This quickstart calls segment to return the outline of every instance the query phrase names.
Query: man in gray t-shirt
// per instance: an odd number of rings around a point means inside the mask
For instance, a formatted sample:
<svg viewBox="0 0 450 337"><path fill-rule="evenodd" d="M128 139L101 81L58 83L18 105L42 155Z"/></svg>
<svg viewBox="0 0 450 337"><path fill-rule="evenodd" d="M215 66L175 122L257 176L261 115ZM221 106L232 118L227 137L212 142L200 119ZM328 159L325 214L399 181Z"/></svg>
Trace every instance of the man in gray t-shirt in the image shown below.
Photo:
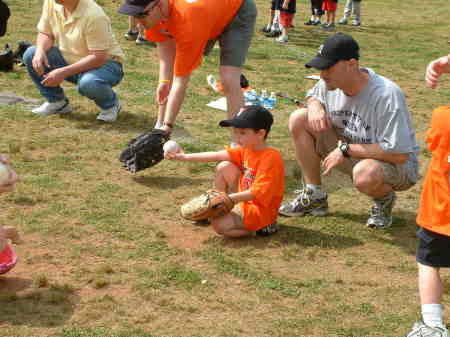
<svg viewBox="0 0 450 337"><path fill-rule="evenodd" d="M332 168L336 168L350 175L357 190L373 198L375 203L367 223L367 227L386 228L392 224L391 212L396 198L394 191L406 190L415 184L418 179L417 145L410 115L407 108L404 95L398 86L390 80L379 75L370 69L359 68L359 45L350 35L339 33L330 37L320 46L318 55L305 66L320 69L321 80L307 93L307 109L299 109L292 114L289 121L289 128L293 138L297 161L302 170L305 187L299 191L299 196L280 207L279 214L287 216L302 216L306 214L325 215L328 209L327 194L322 190L320 169L321 163L324 169L323 174L328 174Z"/></svg>

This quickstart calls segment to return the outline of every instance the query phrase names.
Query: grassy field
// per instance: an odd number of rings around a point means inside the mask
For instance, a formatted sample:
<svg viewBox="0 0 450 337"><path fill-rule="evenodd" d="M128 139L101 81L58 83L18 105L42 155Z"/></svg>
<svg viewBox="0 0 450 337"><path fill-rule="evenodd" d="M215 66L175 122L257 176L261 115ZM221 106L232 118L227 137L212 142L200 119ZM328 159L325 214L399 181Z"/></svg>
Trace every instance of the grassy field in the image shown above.
<svg viewBox="0 0 450 337"><path fill-rule="evenodd" d="M415 257L415 217L421 185L399 194L392 228L385 230L367 230L365 224L371 201L355 191L347 177L334 173L324 181L329 194L331 214L324 218L279 218L281 231L273 237L229 240L216 236L210 227L195 226L179 217L179 205L211 186L214 164L163 162L154 168L132 175L122 169L117 158L129 139L153 125L157 108L153 98L157 79L158 63L155 50L122 39L127 27L126 18L116 14L120 0L101 0L111 18L115 33L127 55L125 79L116 89L124 106L118 122L103 125L95 120L97 109L93 103L79 96L73 84L63 85L75 110L70 116L34 117L28 104L0 105L0 152L10 156L21 179L14 193L1 196L0 223L19 227L26 242L16 248L21 260L14 270L0 278L0 336L22 337L346 337L403 336L419 316ZM362 51L361 63L394 80L405 91L421 147L421 173L425 171L429 155L424 145L424 135L433 108L450 103L450 78L444 78L438 90L425 89L423 74L428 61L448 53L448 20L450 12L447 0L373 0L362 2L363 27L337 27L339 31L350 33L359 41ZM329 33L302 24L309 16L309 1L299 0L294 30L287 45L279 45L259 33L255 35L244 72L254 88L285 92L300 98L315 82L303 78L312 71L303 68ZM188 152L221 149L228 140L227 131L216 127L225 114L204 105L218 96L206 86L205 75L218 73L218 53L216 49L193 74L174 137ZM286 198L290 199L300 183L287 126L288 116L296 107L280 99L274 112L275 124L270 136L271 144L282 152L287 168ZM18 39L34 41L42 0L8 0L13 14L8 33L0 42L15 45ZM43 102L23 68L16 67L13 73L0 73L0 90ZM258 28L267 22L269 0L257 0L259 11ZM446 277L444 305L450 306L450 272L443 270ZM345 0L340 0L337 17L341 16Z"/></svg>

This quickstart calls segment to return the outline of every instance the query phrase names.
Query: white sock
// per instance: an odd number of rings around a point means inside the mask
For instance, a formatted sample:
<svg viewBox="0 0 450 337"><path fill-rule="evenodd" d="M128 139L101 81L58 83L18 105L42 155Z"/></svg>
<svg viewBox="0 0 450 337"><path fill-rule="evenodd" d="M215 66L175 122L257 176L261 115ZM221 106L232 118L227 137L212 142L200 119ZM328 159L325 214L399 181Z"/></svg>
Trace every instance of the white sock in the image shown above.
<svg viewBox="0 0 450 337"><path fill-rule="evenodd" d="M163 124L164 123L156 122L154 128L154 129L158 129L162 128Z"/></svg>
<svg viewBox="0 0 450 337"><path fill-rule="evenodd" d="M306 188L313 191L313 193L312 195L316 197L323 197L326 193L322 190L322 186L321 185L307 184L306 183Z"/></svg>
<svg viewBox="0 0 450 337"><path fill-rule="evenodd" d="M441 304L423 304L421 307L422 316L423 322L428 326L433 327L440 326L438 327L442 327L444 326L443 319L443 305Z"/></svg>

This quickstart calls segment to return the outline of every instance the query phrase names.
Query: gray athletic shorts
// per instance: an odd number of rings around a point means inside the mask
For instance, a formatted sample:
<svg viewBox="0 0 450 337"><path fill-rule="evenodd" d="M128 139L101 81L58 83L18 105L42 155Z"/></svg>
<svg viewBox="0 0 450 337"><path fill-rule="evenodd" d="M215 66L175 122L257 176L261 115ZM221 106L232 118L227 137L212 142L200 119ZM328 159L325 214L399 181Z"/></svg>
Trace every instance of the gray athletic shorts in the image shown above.
<svg viewBox="0 0 450 337"><path fill-rule="evenodd" d="M250 45L254 32L257 13L257 9L254 0L244 0L234 19L227 25L222 33L218 38L220 47L220 65L229 66L242 67L247 56ZM214 46L216 40L210 40L205 48L204 54L208 55Z"/></svg>
<svg viewBox="0 0 450 337"><path fill-rule="evenodd" d="M378 160L375 160L380 167L382 168L384 177L384 182L392 186L395 191L401 191L406 190L415 185L419 178L417 170L417 166L412 163L409 163L405 165L397 165ZM331 152L336 149L338 141L340 140L344 142L351 143L347 138L338 136L333 128L329 129L329 130L315 134L315 149L317 154L323 159ZM353 169L356 164L365 159L353 158L346 158L344 163L335 167L340 171L352 177L353 173ZM307 109L299 109L303 113L307 113Z"/></svg>

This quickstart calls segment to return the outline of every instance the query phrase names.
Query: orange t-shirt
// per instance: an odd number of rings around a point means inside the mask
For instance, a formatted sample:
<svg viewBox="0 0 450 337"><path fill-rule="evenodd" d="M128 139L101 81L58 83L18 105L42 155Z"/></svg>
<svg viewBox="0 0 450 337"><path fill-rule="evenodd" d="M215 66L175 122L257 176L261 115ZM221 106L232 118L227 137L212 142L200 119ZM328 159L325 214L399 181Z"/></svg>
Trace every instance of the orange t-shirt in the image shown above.
<svg viewBox="0 0 450 337"><path fill-rule="evenodd" d="M176 42L176 52L174 68L174 74L177 76L184 76L188 75L201 64L204 50L208 41L216 39L235 16L241 5L244 0L169 0L169 4L170 16L168 20L159 23L151 29L146 31L146 38L151 41L162 42L172 36Z"/></svg>
<svg viewBox="0 0 450 337"><path fill-rule="evenodd" d="M417 219L417 224L431 231L450 236L450 185L449 181L450 169L450 106L436 108L433 112L431 126L427 133L426 141L429 149L432 153L432 158L429 165L424 182Z"/></svg>
<svg viewBox="0 0 450 337"><path fill-rule="evenodd" d="M284 164L279 151L272 148L268 148L258 151L254 151L239 146L234 148L226 147L232 162L240 168L241 174L239 184L239 192L243 191L250 190L255 197L254 200L242 202L241 206L243 214L243 221L246 229L253 231L263 228L275 222L278 214L278 210L282 201L284 192Z"/></svg>

